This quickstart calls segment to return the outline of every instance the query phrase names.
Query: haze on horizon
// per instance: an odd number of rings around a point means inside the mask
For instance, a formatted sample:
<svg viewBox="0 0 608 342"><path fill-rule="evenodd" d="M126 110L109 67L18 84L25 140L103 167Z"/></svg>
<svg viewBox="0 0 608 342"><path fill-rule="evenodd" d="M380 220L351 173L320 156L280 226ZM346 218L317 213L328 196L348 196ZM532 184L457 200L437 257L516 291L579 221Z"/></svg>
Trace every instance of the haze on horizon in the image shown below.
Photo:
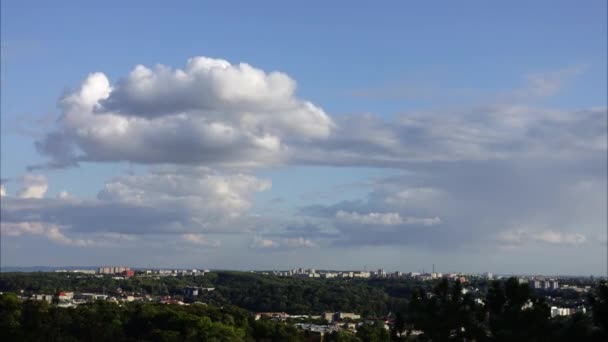
<svg viewBox="0 0 608 342"><path fill-rule="evenodd" d="M63 6L10 0L1 2L1 266L122 265L144 267L193 267L217 269L286 269L293 268L418 270L436 264L439 271L539 274L606 275L607 266L607 165L608 161L607 8L606 1L571 1L428 3L354 4L350 2L287 4L281 2L204 4L192 1L172 7L146 2L105 2L103 7L67 0Z"/></svg>

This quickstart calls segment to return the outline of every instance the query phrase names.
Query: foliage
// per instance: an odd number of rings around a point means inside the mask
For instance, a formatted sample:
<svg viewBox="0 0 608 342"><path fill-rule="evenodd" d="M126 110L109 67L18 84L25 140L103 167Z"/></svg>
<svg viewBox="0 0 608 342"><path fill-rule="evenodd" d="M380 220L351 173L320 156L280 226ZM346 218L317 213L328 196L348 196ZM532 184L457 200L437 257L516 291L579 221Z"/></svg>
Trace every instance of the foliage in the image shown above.
<svg viewBox="0 0 608 342"><path fill-rule="evenodd" d="M0 297L0 341L40 340L135 341L319 341L320 335L302 331L287 323L279 323L265 318L255 321L251 312L267 311L317 315L325 310L361 313L366 323L358 325L357 332L339 331L324 336L325 341L600 341L608 341L608 283L598 283L587 299L588 314L578 313L568 317L550 318L550 309L544 298L514 278L474 284L480 292L466 292L460 283L444 279L433 282L397 279L321 279L285 278L240 272L218 272L199 277L134 278L123 280L101 277L41 273L0 275L0 291L28 294L35 293L51 294L59 290L86 292L114 291L119 287L126 291L173 295L179 297L186 286L214 287L215 291L201 293L189 302L202 301L208 305L195 304L184 306L137 302L119 305L109 302L100 302L69 308L61 308L44 302L22 301L14 294L6 293ZM390 330L384 328L384 319L390 320ZM325 324L320 318L313 323Z"/></svg>
<svg viewBox="0 0 608 342"><path fill-rule="evenodd" d="M50 305L43 301L26 301L20 302L14 294L5 294L0 296L0 332L2 341L182 341L305 341L304 333L291 326L267 320L256 321L249 313L239 308L231 307L220 308L202 305L185 306L150 303L133 303L122 305L104 301L81 305L74 308L63 308Z"/></svg>

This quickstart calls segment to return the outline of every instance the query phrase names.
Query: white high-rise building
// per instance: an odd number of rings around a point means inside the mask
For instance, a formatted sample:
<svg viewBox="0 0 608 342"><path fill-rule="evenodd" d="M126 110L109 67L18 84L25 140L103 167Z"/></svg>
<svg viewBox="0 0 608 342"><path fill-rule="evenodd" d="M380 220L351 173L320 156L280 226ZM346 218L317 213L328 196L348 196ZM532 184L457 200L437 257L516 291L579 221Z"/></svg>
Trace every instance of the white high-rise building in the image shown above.
<svg viewBox="0 0 608 342"><path fill-rule="evenodd" d="M550 288L551 290L555 290L559 289L559 285L557 280L554 280L550 281Z"/></svg>

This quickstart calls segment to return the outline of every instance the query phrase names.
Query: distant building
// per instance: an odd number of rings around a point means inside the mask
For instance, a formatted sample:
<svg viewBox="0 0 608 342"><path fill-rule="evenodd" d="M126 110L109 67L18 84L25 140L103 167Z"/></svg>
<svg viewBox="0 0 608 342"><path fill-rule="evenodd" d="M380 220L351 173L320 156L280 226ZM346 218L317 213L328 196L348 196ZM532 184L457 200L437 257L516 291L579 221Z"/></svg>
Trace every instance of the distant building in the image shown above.
<svg viewBox="0 0 608 342"><path fill-rule="evenodd" d="M551 316L552 318L558 316L567 316L572 314L576 311L574 309L566 308L562 308L553 306L552 308L551 306Z"/></svg>
<svg viewBox="0 0 608 342"><path fill-rule="evenodd" d="M332 312L325 312L322 316L324 319L330 323L332 323L335 319L335 317L336 313Z"/></svg>
<svg viewBox="0 0 608 342"><path fill-rule="evenodd" d="M325 334L333 333L331 332L336 331L336 328L332 326L322 325L318 325L307 323L298 323L294 325L300 329L314 333L317 333L321 335L321 339Z"/></svg>
<svg viewBox="0 0 608 342"><path fill-rule="evenodd" d="M338 318L339 320L348 319L357 320L361 318L360 315L352 313L348 313L338 312Z"/></svg>
<svg viewBox="0 0 608 342"><path fill-rule="evenodd" d="M360 315L352 313L336 312L326 312L321 316L330 323L346 319L357 320L361 318Z"/></svg>
<svg viewBox="0 0 608 342"><path fill-rule="evenodd" d="M74 296L74 300L85 301L93 301L101 299L101 300L105 300L109 297L108 296L103 294L89 293L83 293L75 295Z"/></svg>
<svg viewBox="0 0 608 342"><path fill-rule="evenodd" d="M554 280L550 281L550 289L553 290L557 290L559 289L559 285L557 280Z"/></svg>
<svg viewBox="0 0 608 342"><path fill-rule="evenodd" d="M352 277L359 278L369 278L370 276L370 272L360 271L358 272L354 272L352 273Z"/></svg>
<svg viewBox="0 0 608 342"><path fill-rule="evenodd" d="M32 297L33 300L44 301L46 301L50 303L53 301L53 297L52 295L44 294L34 294Z"/></svg>
<svg viewBox="0 0 608 342"><path fill-rule="evenodd" d="M126 271L131 269L130 268L123 266L104 266L98 268L98 273L101 274L121 274Z"/></svg>
<svg viewBox="0 0 608 342"><path fill-rule="evenodd" d="M70 292L60 291L57 295L59 300L62 301L68 301L72 300L74 296L74 292Z"/></svg>
<svg viewBox="0 0 608 342"><path fill-rule="evenodd" d="M260 312L255 314L255 319L258 320L262 317L267 317L274 320L283 321L290 317L290 315L284 312Z"/></svg>
<svg viewBox="0 0 608 342"><path fill-rule="evenodd" d="M187 287L183 289L184 293L184 296L187 297L191 298L193 297L197 297L199 293L199 288L197 287Z"/></svg>

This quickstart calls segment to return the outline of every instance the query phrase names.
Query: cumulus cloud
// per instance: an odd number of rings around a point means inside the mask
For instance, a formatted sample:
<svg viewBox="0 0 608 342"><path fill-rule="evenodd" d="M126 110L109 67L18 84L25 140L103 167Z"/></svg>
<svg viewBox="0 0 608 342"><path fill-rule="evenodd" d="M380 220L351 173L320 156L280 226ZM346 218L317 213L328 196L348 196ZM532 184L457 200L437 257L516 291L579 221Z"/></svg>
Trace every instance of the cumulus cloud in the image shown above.
<svg viewBox="0 0 608 342"><path fill-rule="evenodd" d="M252 197L254 193L268 189L271 185L269 181L243 174L227 174L221 175L206 169L185 169L165 168L141 175L127 175L116 177L107 183L95 199L80 199L67 195L60 195L56 198L3 198L1 210L3 224L19 224L33 221L66 228L73 232L82 233L153 234L178 234L192 242L202 244L202 236L195 234L246 231L254 229L257 223L247 214L252 204Z"/></svg>
<svg viewBox="0 0 608 342"><path fill-rule="evenodd" d="M243 174L233 174L223 175L204 169L187 170L183 169L166 169L142 175L127 175L118 177L107 183L98 195L99 200L138 206L179 208L193 212L199 212L199 216L214 217L237 217L251 207L251 196L256 192L265 191L271 187L270 181Z"/></svg>
<svg viewBox="0 0 608 342"><path fill-rule="evenodd" d="M35 143L38 151L51 158L44 167L53 168L73 166L82 161L116 162L123 161L146 164L161 164L168 163L211 166L250 167L275 165L279 163L389 167L407 168L413 163L548 158L569 158L573 156L593 156L607 151L606 121L607 111L605 107L576 110L562 110L538 107L516 100L457 108L400 113L391 118L369 113L340 116L333 119L317 106L296 96L296 81L280 71L266 72L245 63L232 64L224 60L205 57L190 58L182 70L163 65L152 67L138 65L126 76L113 83L102 73L91 73L78 89L60 100L61 115L56 128ZM519 91L538 97L553 95L577 69L530 75L528 85Z"/></svg>
<svg viewBox="0 0 608 342"><path fill-rule="evenodd" d="M22 179L22 188L18 191L17 196L21 198L43 198L46 193L48 189L48 184L47 180L45 176L40 175L26 174Z"/></svg>
<svg viewBox="0 0 608 342"><path fill-rule="evenodd" d="M35 144L40 152L51 157L48 167L72 166L79 161L128 161L148 164L163 163L242 166L266 165L279 162L290 153L290 144L302 141L322 140L329 136L334 125L333 120L319 107L295 96L296 82L284 73L276 72L267 73L244 63L234 65L224 60L203 57L189 59L184 69L174 69L161 65L151 68L139 65L126 77L112 85L103 73L91 73L78 90L64 97L60 103L62 112L57 129Z"/></svg>
<svg viewBox="0 0 608 342"><path fill-rule="evenodd" d="M0 184L0 197L3 197L7 195L5 186L2 184Z"/></svg>
<svg viewBox="0 0 608 342"><path fill-rule="evenodd" d="M1 231L3 235L14 236L21 236L22 234L37 235L41 235L56 243L64 245L82 247L94 245L94 241L90 239L75 239L67 237L63 232L63 227L53 224L42 222L1 222L0 225Z"/></svg>
<svg viewBox="0 0 608 342"><path fill-rule="evenodd" d="M43 198L48 188L47 181L32 175L16 198L2 198L3 234L45 234L59 243L61 234L103 233L132 236L136 234L175 234L183 244L214 247L212 234L226 232L257 233L260 226L269 228L252 240L249 247L273 249L308 248L329 243L347 246L376 245L404 245L442 249L511 243L522 245L580 245L606 227L606 199L607 107L568 110L538 107L519 100L553 95L561 89L569 73L531 75L524 90L511 92L498 103L399 113L393 116L369 113L329 117L320 107L296 96L296 82L284 73L263 71L247 64L232 64L223 60L195 56L182 68L136 66L129 74L113 83L101 72L89 75L79 89L61 98L58 126L35 144L39 151L50 158L45 167L73 166L84 161L154 164L150 173L118 176L107 182L95 199L79 199L62 192L55 199ZM271 182L246 174L249 167L272 166L280 163L291 164L388 168L399 169L403 174L375 181L367 197L346 199L330 205L315 204L302 209L298 214L313 223L296 227L287 219L249 215L255 194L270 188ZM559 230L509 230L510 227L559 227ZM52 230L25 223L39 222Z"/></svg>
<svg viewBox="0 0 608 342"><path fill-rule="evenodd" d="M400 113L390 118L370 113L346 115L332 119L319 107L296 96L296 82L284 73L263 71L245 63L232 64L224 60L204 57L193 57L182 70L160 65L153 67L138 65L125 77L112 84L103 73L92 73L78 90L65 96L60 102L62 112L57 128L36 143L37 149L52 159L44 166L53 168L76 165L80 161L127 161L146 164L162 164L166 163L232 167L270 166L279 163L340 166L410 168L413 164L462 161L515 160L594 158L607 152L607 107L572 110L563 110L537 107L516 99L453 108ZM536 97L553 95L578 68L572 68L549 73L531 75L525 89L517 90Z"/></svg>
<svg viewBox="0 0 608 342"><path fill-rule="evenodd" d="M606 154L597 157L568 160L549 160L539 159L523 162L515 160L424 163L413 165L401 174L373 180L368 195L360 199L348 199L331 204L306 206L298 213L320 226L333 226L337 232L325 235L326 230L303 228L309 238L318 239L342 246L374 245L378 246L405 245L434 250L452 250L459 249L476 250L484 246L495 248L506 243L501 239L522 240L521 247L561 245L580 246L591 237L605 233L607 197L606 168ZM557 227L558 229L529 229L524 233L501 234L513 227ZM420 230L417 225L423 226L424 222L442 224Z"/></svg>

